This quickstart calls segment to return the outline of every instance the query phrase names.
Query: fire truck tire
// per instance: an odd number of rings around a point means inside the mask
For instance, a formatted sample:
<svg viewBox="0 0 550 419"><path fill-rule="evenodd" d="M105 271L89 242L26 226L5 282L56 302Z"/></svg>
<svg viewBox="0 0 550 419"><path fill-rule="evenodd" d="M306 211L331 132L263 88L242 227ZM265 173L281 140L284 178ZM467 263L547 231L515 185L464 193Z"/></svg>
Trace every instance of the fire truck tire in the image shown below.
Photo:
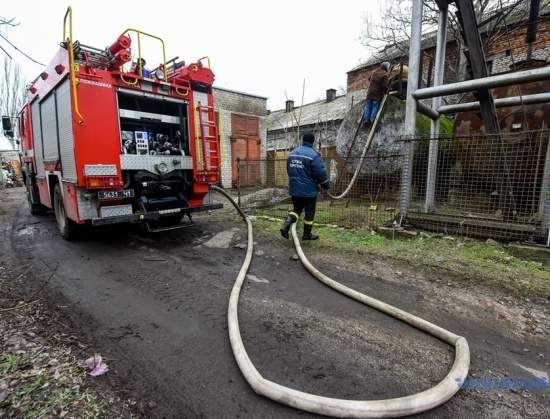
<svg viewBox="0 0 550 419"><path fill-rule="evenodd" d="M46 211L46 207L39 203L33 203L30 191L27 190L27 198L29 205L31 215L37 216L42 215L44 215Z"/></svg>
<svg viewBox="0 0 550 419"><path fill-rule="evenodd" d="M72 240L76 239L79 231L78 225L71 220L67 217L61 192L60 186L57 184L54 189L53 206L58 229L62 237L66 240Z"/></svg>
<svg viewBox="0 0 550 419"><path fill-rule="evenodd" d="M31 215L37 216L46 214L45 213L45 208L40 204L36 204L29 201L30 211Z"/></svg>
<svg viewBox="0 0 550 419"><path fill-rule="evenodd" d="M25 181L27 200L28 201L31 215L36 215L34 216L42 215L46 213L47 208L38 202L38 203L33 202L31 190L32 190L33 186L30 182L30 180L27 175L23 171L23 177Z"/></svg>

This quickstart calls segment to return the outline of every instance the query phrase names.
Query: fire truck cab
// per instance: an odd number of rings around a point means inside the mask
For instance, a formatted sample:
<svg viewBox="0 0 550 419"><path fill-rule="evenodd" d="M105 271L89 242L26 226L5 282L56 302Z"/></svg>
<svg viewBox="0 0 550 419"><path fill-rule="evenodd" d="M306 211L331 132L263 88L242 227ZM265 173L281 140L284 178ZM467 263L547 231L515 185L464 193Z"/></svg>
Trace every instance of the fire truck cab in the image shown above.
<svg viewBox="0 0 550 419"><path fill-rule="evenodd" d="M72 41L71 9L69 7L64 21L64 39L58 52L50 63L28 88L27 100L19 115L19 132L21 139L23 172L31 213L38 214L53 208L60 233L65 239L72 239L82 224L101 225L127 222L142 223L151 231L179 228L183 216L193 212L214 209L222 206L202 203L211 183L218 183L220 164L218 133L212 93L214 77L207 57L189 64L175 59L166 61L163 41L159 38L134 29L125 30L113 44L103 50ZM163 61L148 73L141 65L131 65L131 61L141 62L140 42L145 36L158 41L162 48Z"/></svg>

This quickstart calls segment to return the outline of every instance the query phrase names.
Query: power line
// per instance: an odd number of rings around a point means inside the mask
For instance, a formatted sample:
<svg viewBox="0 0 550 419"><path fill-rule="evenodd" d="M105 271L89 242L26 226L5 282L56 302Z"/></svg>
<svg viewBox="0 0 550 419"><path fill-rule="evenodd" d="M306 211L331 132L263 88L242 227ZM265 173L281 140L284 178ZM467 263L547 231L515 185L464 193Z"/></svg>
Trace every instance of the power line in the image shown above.
<svg viewBox="0 0 550 419"><path fill-rule="evenodd" d="M2 17L0 17L0 25L6 25L14 27L19 25L18 21L16 24L14 17L9 19Z"/></svg>
<svg viewBox="0 0 550 419"><path fill-rule="evenodd" d="M0 50L2 50L10 59L11 60L12 60L12 56L0 45Z"/></svg>
<svg viewBox="0 0 550 419"><path fill-rule="evenodd" d="M10 41L3 35L0 32L0 37L6 41L9 45L28 59L37 64L43 66L45 66L46 65L34 59L27 54L21 50Z"/></svg>

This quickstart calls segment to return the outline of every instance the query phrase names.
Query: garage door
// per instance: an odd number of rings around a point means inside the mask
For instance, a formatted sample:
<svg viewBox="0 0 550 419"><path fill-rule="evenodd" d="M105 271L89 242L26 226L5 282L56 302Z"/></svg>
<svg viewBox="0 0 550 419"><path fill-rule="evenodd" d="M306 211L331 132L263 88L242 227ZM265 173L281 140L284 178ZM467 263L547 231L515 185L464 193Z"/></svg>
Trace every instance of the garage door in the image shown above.
<svg viewBox="0 0 550 419"><path fill-rule="evenodd" d="M248 116L236 114L232 114L232 123L231 127L232 133L231 137L232 177L235 187L239 181L241 187L261 185L261 174L260 170L261 166L261 142L259 136L259 122L257 117ZM247 162L242 164L239 171L237 167L237 159Z"/></svg>

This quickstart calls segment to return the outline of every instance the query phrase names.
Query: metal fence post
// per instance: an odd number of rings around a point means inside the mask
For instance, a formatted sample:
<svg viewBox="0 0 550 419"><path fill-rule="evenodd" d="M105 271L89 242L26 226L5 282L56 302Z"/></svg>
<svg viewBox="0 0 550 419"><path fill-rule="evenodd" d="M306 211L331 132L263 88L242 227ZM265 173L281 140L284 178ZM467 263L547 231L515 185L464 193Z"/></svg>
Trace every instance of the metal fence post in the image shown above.
<svg viewBox="0 0 550 419"><path fill-rule="evenodd" d="M434 206L438 153L438 147L439 143L437 139L440 132L440 115L431 121L431 139L429 145L428 165L426 191L424 211L428 212L432 210ZM438 86L443 84L444 78L447 27L448 17L448 10L447 8L440 10L438 20L438 29L436 43L436 53L434 75L434 86ZM432 109L439 109L441 102L441 97L437 96L432 99Z"/></svg>
<svg viewBox="0 0 550 419"><path fill-rule="evenodd" d="M423 0L413 0L412 9L412 13L411 34L409 52L409 71L407 87L406 113L405 118L404 135L410 137L416 135L416 113L417 109L416 100L412 95L418 88L418 82L420 71L421 48L422 20ZM412 182L412 171L414 152L414 143L407 140L404 144L404 162L402 170L401 182L400 205L400 220L402 221L406 214L410 206Z"/></svg>
<svg viewBox="0 0 550 419"><path fill-rule="evenodd" d="M543 170L543 175L540 192L539 199L539 207L538 212L542 218L543 228L547 236L546 243L547 246L550 246L550 176L550 138L548 138Z"/></svg>

